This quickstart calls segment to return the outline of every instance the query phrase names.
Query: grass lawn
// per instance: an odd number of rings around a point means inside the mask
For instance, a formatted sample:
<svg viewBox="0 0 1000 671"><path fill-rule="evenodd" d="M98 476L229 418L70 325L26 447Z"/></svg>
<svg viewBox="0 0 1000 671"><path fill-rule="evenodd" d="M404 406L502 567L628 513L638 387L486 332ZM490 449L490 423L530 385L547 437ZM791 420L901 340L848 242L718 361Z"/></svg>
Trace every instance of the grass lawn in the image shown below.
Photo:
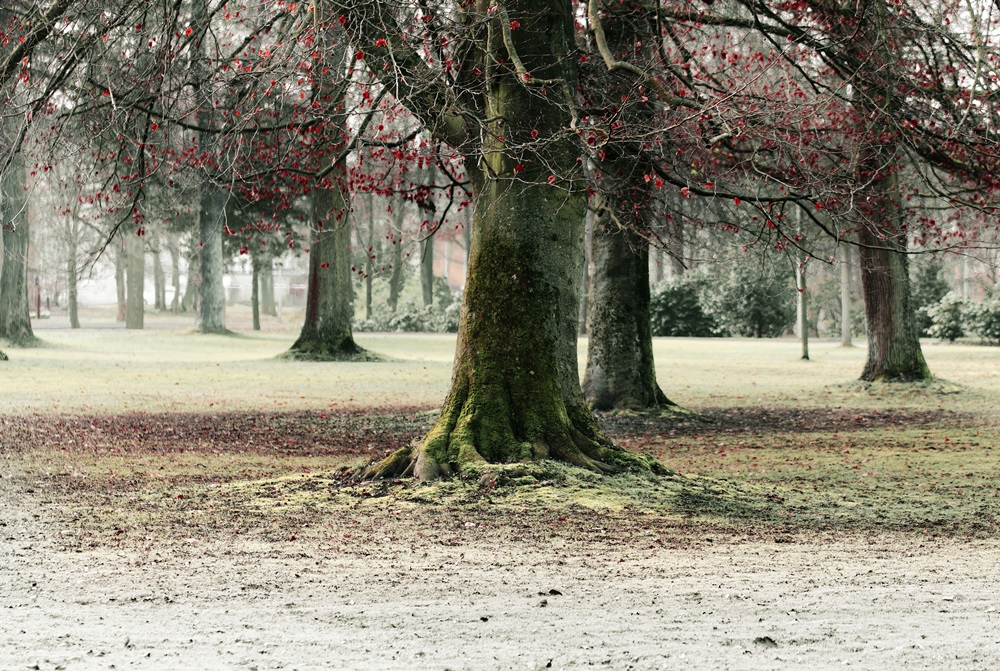
<svg viewBox="0 0 1000 671"><path fill-rule="evenodd" d="M824 341L811 343L812 362L797 360L798 346L792 340L657 339L655 353L660 384L671 399L695 413L691 415L618 414L601 417L609 431L622 445L654 455L679 475L658 480L626 475L607 479L553 465L506 473L485 492L473 482L365 488L340 487L338 470L377 458L423 434L448 389L455 336L422 334L358 334L359 344L389 358L381 363L303 363L278 359L296 335L292 321L268 324L266 331L226 337L196 335L188 326L152 316L147 330L42 328L40 348L8 350L12 360L0 366L1 455L12 474L48 501L60 501L82 533L73 537L98 542L123 530L157 528L171 536L194 523L209 529L280 537L358 502L384 512L389 500L410 505L439 502L511 512L533 510L533 502L544 501L543 515L562 517L596 511L619 521L623 530L657 521L772 535L830 529L868 532L912 530L922 533L990 534L997 530L1000 437L995 416L1000 390L1000 348L925 343L928 364L943 381L924 386L863 388L854 382L864 362L864 348L845 349Z"/></svg>

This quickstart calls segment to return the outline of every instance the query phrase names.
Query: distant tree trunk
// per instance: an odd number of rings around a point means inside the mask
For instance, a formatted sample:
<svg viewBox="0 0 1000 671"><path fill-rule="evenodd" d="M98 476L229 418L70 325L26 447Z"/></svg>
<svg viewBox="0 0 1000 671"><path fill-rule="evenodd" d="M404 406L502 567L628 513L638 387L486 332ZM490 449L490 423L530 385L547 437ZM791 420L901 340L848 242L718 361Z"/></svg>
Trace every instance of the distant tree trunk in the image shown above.
<svg viewBox="0 0 1000 671"><path fill-rule="evenodd" d="M174 313L178 313L182 311L181 301L180 278L180 254L176 240L171 237L168 243L168 248L171 260L171 278L173 291L173 295L170 307L170 311Z"/></svg>
<svg viewBox="0 0 1000 671"><path fill-rule="evenodd" d="M405 221L404 200L398 197L393 204L393 215L394 235L398 237L394 240L392 262L392 269L390 274L388 304L390 311L394 313L397 308L400 292L402 288L403 272L403 228Z"/></svg>
<svg viewBox="0 0 1000 671"><path fill-rule="evenodd" d="M161 311L166 311L166 279L161 256L161 250L158 248L152 251L153 259L154 281L154 309Z"/></svg>
<svg viewBox="0 0 1000 671"><path fill-rule="evenodd" d="M841 347L853 347L851 311L852 280L851 263L851 244L844 244L840 246L841 254L840 272L841 276L840 288L841 308Z"/></svg>
<svg viewBox="0 0 1000 671"><path fill-rule="evenodd" d="M684 199L678 192L677 197L677 210L667 222L668 228L668 246L667 251L670 261L670 277L675 280L680 279L687 270L684 262L685 248L685 243L683 219L684 213Z"/></svg>
<svg viewBox="0 0 1000 671"><path fill-rule="evenodd" d="M428 235L420 244L421 255L420 264L420 272L423 306L428 307L433 304L433 293L434 277L433 273L434 253L434 235Z"/></svg>
<svg viewBox="0 0 1000 671"><path fill-rule="evenodd" d="M78 313L78 283L79 273L77 265L77 244L75 239L72 240L68 251L67 266L68 308L71 329L80 329L80 323Z"/></svg>
<svg viewBox="0 0 1000 671"><path fill-rule="evenodd" d="M227 193L208 176L201 178L199 194L198 229L200 280L198 287L200 304L198 330L202 333L225 334L229 332L225 325L225 289L223 284L224 264L222 237ZM196 84L200 98L198 102L197 121L203 128L210 129L216 124L216 114L210 88L200 89L208 75L202 62L199 58L195 63ZM207 30L210 20L207 0L193 0L192 5L192 17L195 24L206 30L200 41L201 50L207 55L210 49ZM214 157L216 136L212 131L203 130L198 133L199 148L206 156ZM214 168L207 164L204 169L210 173Z"/></svg>
<svg viewBox="0 0 1000 671"><path fill-rule="evenodd" d="M796 324L797 324L798 335L801 345L801 359L805 360L809 360L808 339L809 341L807 310L807 296L806 273L805 258L803 254L795 261L795 267L797 298L796 304L797 314Z"/></svg>
<svg viewBox="0 0 1000 671"><path fill-rule="evenodd" d="M200 280L197 259L189 259L187 281L181 305L183 312L197 312L199 308L199 292L198 287Z"/></svg>
<svg viewBox="0 0 1000 671"><path fill-rule="evenodd" d="M117 308L116 321L123 322L126 320L127 308L126 270L127 258L127 253L126 244L122 237L121 231L115 237L112 243L115 250L115 276L116 286Z"/></svg>
<svg viewBox="0 0 1000 671"><path fill-rule="evenodd" d="M203 333L225 334L229 332L225 325L225 290L223 282L224 267L222 237L226 195L218 186L203 183L200 199L199 234L200 250L199 254L200 268L199 300L200 304L198 330Z"/></svg>
<svg viewBox="0 0 1000 671"><path fill-rule="evenodd" d="M262 264L261 275L261 308L263 313L270 316L277 317L277 313L275 295L273 263L269 257L268 260Z"/></svg>
<svg viewBox="0 0 1000 671"><path fill-rule="evenodd" d="M260 317L259 292L260 278L260 261L253 257L251 261L252 267L252 289L251 296L252 318L252 327L255 332L261 330Z"/></svg>
<svg viewBox="0 0 1000 671"><path fill-rule="evenodd" d="M592 234L588 361L583 382L583 392L588 404L595 409L631 409L671 405L655 381L650 314L649 261L647 243L635 232L612 229L602 217L595 221Z"/></svg>
<svg viewBox="0 0 1000 671"><path fill-rule="evenodd" d="M911 302L908 259L905 253L906 240L901 223L901 207L896 176L884 177L876 186L876 213L884 217L884 221L878 222L878 234L868 227L863 227L859 235L859 254L868 336L868 358L860 379L867 381L924 380L932 377L921 350Z"/></svg>
<svg viewBox="0 0 1000 671"><path fill-rule="evenodd" d="M30 319L30 306L27 293L27 258L29 246L29 234L27 210L27 173L23 155L18 151L12 158L5 173L0 176L0 210L2 223L3 263L0 269L0 338L8 339L14 346L29 345L35 341Z"/></svg>
<svg viewBox="0 0 1000 671"><path fill-rule="evenodd" d="M126 255L127 265L127 284L126 307L125 328L139 330L143 328L144 322L144 298L145 238L134 231L126 231L126 237L127 251Z"/></svg>
<svg viewBox="0 0 1000 671"><path fill-rule="evenodd" d="M585 336L588 332L588 328L590 281L590 269L593 229L595 216L593 211L588 208L585 218L584 249L585 255L581 275L580 303L578 317L578 333Z"/></svg>
<svg viewBox="0 0 1000 671"><path fill-rule="evenodd" d="M365 274L365 310L366 320L372 319L372 289L374 270L373 253L375 230L375 218L373 208L373 197L371 193L368 194L368 242L364 246L366 255Z"/></svg>
<svg viewBox="0 0 1000 671"><path fill-rule="evenodd" d="M312 190L312 219L316 224L310 249L305 322L299 337L287 354L291 358L310 360L348 360L364 356L365 351L354 343L351 331L353 311L351 303L350 246L351 234L344 191L340 183L344 175L343 165L339 165L332 186Z"/></svg>

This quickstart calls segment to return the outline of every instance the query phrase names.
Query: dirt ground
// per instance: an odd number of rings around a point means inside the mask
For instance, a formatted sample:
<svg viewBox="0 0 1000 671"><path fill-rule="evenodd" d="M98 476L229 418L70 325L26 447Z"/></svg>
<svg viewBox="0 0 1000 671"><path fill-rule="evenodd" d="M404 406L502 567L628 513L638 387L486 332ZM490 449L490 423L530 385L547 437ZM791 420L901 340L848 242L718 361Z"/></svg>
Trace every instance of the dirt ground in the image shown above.
<svg viewBox="0 0 1000 671"><path fill-rule="evenodd" d="M474 520L446 517L428 521L419 511L375 522L348 544L339 528L282 541L186 538L148 550L136 547L82 549L61 538L72 533L15 480L0 478L0 669L580 669L724 669L824 668L995 669L1000 661L1000 586L995 579L1000 560L1000 541L921 538L919 534L866 536L813 533L762 541L679 527L629 531L631 538L595 533L532 534L481 515Z"/></svg>

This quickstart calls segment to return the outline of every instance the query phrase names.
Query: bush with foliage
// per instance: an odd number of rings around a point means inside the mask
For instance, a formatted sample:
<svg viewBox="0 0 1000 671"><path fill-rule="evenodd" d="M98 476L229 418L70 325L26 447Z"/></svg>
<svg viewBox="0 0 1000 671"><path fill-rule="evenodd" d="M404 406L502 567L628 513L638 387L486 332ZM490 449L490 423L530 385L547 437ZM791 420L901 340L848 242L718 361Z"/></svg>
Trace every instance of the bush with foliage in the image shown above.
<svg viewBox="0 0 1000 671"><path fill-rule="evenodd" d="M371 319L357 321L354 325L354 331L361 332L457 332L461 306L461 292L449 292L449 300L446 304L439 300L436 304L427 307L419 306L412 301L406 301L398 305L395 312L390 311L387 305L377 306L373 311Z"/></svg>
<svg viewBox="0 0 1000 671"><path fill-rule="evenodd" d="M951 342L965 335L965 327L969 310L969 304L959 295L953 292L948 292L938 303L926 308L925 313L932 323L926 331L927 335Z"/></svg>
<svg viewBox="0 0 1000 671"><path fill-rule="evenodd" d="M723 332L739 336L765 338L782 336L794 326L796 289L791 264L777 262L772 263L755 258L737 258L731 264L717 269L704 284L700 295L701 303Z"/></svg>
<svg viewBox="0 0 1000 671"><path fill-rule="evenodd" d="M931 328L934 323L929 311L940 303L950 289L948 282L945 278L944 267L941 261L927 255L914 255L910 260L911 304L914 311L919 336L925 336L942 337L931 332Z"/></svg>
<svg viewBox="0 0 1000 671"><path fill-rule="evenodd" d="M723 335L714 319L705 312L700 301L698 284L705 282L705 277L698 277L692 280L681 278L664 284L654 291L651 297L650 310L652 332L653 336L680 337L709 337Z"/></svg>
<svg viewBox="0 0 1000 671"><path fill-rule="evenodd" d="M993 344L1000 344L1000 298L991 292L982 303L968 305L965 315L966 330Z"/></svg>

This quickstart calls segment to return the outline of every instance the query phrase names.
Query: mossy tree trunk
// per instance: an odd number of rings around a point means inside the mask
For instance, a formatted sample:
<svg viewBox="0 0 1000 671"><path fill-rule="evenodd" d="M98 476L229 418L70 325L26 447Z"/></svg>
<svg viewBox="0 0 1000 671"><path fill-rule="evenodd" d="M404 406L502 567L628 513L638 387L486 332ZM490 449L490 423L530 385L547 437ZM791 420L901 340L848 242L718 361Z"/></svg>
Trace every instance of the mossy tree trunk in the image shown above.
<svg viewBox="0 0 1000 671"><path fill-rule="evenodd" d="M199 190L198 233L200 282L198 286L198 332L212 334L229 334L225 324L225 288L223 283L224 267L222 236L226 215L227 191L214 180L219 168L214 159L218 144L216 134L208 130L203 130L198 133L199 148L205 158L202 168L205 174L201 180ZM199 99L196 119L202 128L211 129L216 125L217 120L211 76L203 62L198 59L193 70ZM204 31L201 36L199 47L206 60L212 57L208 28L210 20L207 0L195 0L192 4L192 20Z"/></svg>
<svg viewBox="0 0 1000 671"><path fill-rule="evenodd" d="M0 176L0 210L2 218L3 263L0 269L0 338L5 338L15 345L31 345L35 340L30 319L30 306L27 293L27 260L29 245L27 186L27 176L25 162L22 154L18 152L12 158L4 174Z"/></svg>
<svg viewBox="0 0 1000 671"><path fill-rule="evenodd" d="M592 408L600 410L648 408L671 405L657 384L654 367L650 313L649 267L648 244L632 230L619 230L602 217L596 221L592 235L590 271L591 275L588 358L583 384L584 395Z"/></svg>
<svg viewBox="0 0 1000 671"><path fill-rule="evenodd" d="M860 379L867 381L913 381L930 379L932 375L921 351L911 300L908 259L905 253L905 234L897 233L882 240L870 231L862 230L859 236L859 255L868 339L868 357Z"/></svg>
<svg viewBox="0 0 1000 671"><path fill-rule="evenodd" d="M634 466L648 470L656 465L612 445L600 431L582 396L576 357L576 333L586 197L577 162L578 150L564 130L571 122L555 83L545 96L538 87L523 84L524 74L512 70L509 57L488 80L483 117L490 120L482 155L483 170L473 172L475 212L468 270L451 389L435 425L419 447L403 449L363 472L361 477L388 477L411 473L423 480L488 465L552 457L603 473ZM573 92L573 59L564 57L574 51L573 13L568 2L509 2L510 17L520 17L522 28L510 34L527 72L537 79L565 78ZM507 53L498 51L484 67L489 70ZM532 142L532 131L548 139L543 148ZM505 19L500 11L493 19L497 36ZM478 162L467 156L466 166L476 166ZM547 183L553 173L559 178Z"/></svg>
<svg viewBox="0 0 1000 671"><path fill-rule="evenodd" d="M341 181L345 178L344 168L340 164L334 172L335 177L327 187L312 190L312 219L315 223L310 247L305 320L300 335L287 354L291 358L311 360L346 360L365 356L365 351L354 342L351 330L353 314L351 280L350 240L351 234L348 219L348 209Z"/></svg>

